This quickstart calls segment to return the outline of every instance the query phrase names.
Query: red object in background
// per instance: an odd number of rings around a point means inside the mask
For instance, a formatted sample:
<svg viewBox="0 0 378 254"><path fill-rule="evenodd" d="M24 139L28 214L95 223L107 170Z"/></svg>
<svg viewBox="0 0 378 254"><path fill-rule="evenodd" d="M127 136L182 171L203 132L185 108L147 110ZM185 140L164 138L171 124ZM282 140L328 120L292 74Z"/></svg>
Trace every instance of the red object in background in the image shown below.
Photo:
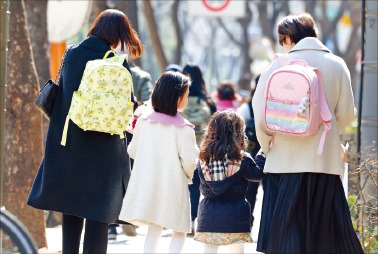
<svg viewBox="0 0 378 254"><path fill-rule="evenodd" d="M223 2L222 4L218 6L214 6L210 3L211 1L209 3L209 0L202 0L202 4L203 3L205 7L211 11L217 12L220 11L224 10L230 3L231 0L224 0L224 4Z"/></svg>

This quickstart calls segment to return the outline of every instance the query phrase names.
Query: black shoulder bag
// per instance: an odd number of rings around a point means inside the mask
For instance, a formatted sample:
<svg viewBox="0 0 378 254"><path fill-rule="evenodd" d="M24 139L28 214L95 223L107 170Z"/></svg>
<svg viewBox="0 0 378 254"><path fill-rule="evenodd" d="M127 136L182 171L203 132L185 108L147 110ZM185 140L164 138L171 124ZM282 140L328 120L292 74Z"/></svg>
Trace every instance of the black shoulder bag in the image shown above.
<svg viewBox="0 0 378 254"><path fill-rule="evenodd" d="M67 48L63 55L59 70L55 78L55 80L48 80L41 89L39 94L35 101L35 104L37 107L43 114L47 119L50 119L56 95L58 90L58 86L62 70L65 60L68 49L69 48Z"/></svg>

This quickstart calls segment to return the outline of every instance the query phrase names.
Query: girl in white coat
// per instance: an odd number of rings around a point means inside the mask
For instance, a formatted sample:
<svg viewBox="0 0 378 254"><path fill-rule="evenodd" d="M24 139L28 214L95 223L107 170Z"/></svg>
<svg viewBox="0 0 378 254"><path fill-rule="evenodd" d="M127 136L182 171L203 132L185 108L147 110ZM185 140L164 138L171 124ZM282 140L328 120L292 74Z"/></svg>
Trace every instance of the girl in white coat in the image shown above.
<svg viewBox="0 0 378 254"><path fill-rule="evenodd" d="M168 71L161 76L156 83L151 99L153 109L144 111L136 123L132 142L128 145L128 153L134 160L134 166L123 203L119 218L136 225L148 225L149 227L144 246L144 253L153 253L157 251L157 247L163 228L173 229L173 237L168 251L172 253L178 253L182 251L186 235L190 230L190 206L188 186L192 179L198 153L193 125L177 113L183 111L187 104L190 84L190 79L181 73Z"/></svg>

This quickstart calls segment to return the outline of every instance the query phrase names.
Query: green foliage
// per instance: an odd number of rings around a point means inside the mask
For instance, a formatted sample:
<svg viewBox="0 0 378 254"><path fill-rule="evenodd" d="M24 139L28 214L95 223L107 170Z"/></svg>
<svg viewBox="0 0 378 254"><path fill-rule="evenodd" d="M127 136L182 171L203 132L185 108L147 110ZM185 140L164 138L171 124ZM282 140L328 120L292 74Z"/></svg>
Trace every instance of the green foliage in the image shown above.
<svg viewBox="0 0 378 254"><path fill-rule="evenodd" d="M358 217L358 207L356 202L357 200L357 196L355 195L349 195L347 200L348 202L349 209L352 220L353 226L354 229L356 230L358 226L356 222Z"/></svg>
<svg viewBox="0 0 378 254"><path fill-rule="evenodd" d="M357 119L355 119L355 120L348 125L347 125L345 129L345 133L349 134L353 134L356 133L358 124Z"/></svg>

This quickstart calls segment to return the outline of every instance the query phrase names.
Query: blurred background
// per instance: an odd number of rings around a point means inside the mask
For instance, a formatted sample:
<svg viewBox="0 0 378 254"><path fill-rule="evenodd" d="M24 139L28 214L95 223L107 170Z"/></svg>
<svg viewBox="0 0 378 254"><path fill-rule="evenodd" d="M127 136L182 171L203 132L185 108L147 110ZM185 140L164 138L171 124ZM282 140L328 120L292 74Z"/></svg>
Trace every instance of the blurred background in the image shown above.
<svg viewBox="0 0 378 254"><path fill-rule="evenodd" d="M145 54L133 62L151 75L153 84L169 64L185 65L190 62L199 65L204 75L207 90L213 92L221 81L230 80L236 84L241 97L248 98L250 89L255 85L253 81L271 62L275 53L284 51L277 41L276 23L279 19L289 14L308 12L314 17L319 30L319 39L335 54L344 59L350 71L358 116L343 135L343 144L349 144L346 190L355 227L366 251L378 252L377 211L377 108L377 2L372 0L355 1L350 0L338 1L315 0L299 1L277 0L100 0L91 1L15 0L1 1L1 127L1 180L0 203L19 218L31 233L39 248L46 247L45 227L60 224L60 214L38 211L27 206L25 202L43 154L43 145L48 123L34 106L34 101L44 83L50 78L54 78L58 70L63 52L68 45L81 42L85 38L90 25L100 12L109 8L119 9L125 13L145 46Z"/></svg>

